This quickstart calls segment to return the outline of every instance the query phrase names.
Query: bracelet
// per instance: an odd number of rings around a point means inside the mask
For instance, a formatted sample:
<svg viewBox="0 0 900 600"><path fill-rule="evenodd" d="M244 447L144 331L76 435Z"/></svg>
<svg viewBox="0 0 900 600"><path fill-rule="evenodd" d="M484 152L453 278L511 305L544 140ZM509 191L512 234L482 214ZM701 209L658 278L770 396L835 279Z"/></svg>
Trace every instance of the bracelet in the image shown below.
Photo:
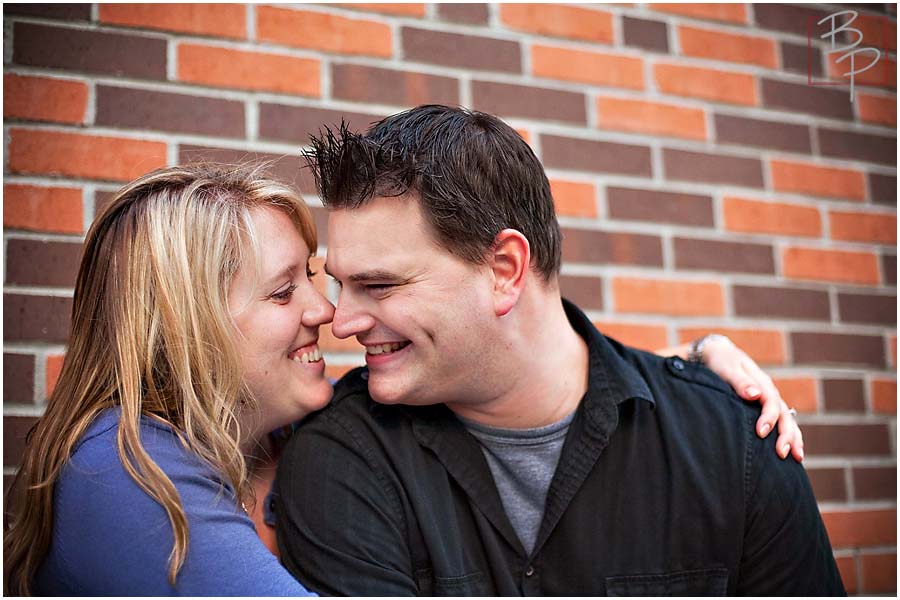
<svg viewBox="0 0 900 600"><path fill-rule="evenodd" d="M688 354L688 361L693 363L704 364L703 355L703 349L706 344L712 341L723 341L733 346L735 346L728 337L720 334L712 333L713 334L708 334L691 342Z"/></svg>

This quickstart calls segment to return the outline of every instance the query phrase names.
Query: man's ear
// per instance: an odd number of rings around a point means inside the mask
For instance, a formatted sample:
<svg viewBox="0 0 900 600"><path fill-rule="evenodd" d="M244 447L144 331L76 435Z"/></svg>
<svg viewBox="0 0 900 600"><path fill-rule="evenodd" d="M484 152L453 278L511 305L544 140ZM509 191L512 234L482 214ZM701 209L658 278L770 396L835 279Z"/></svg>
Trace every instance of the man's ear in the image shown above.
<svg viewBox="0 0 900 600"><path fill-rule="evenodd" d="M496 316L504 316L515 306L524 287L530 266L530 249L529 242L522 233L514 229L505 229L497 234L489 259L489 264L494 278L493 297Z"/></svg>

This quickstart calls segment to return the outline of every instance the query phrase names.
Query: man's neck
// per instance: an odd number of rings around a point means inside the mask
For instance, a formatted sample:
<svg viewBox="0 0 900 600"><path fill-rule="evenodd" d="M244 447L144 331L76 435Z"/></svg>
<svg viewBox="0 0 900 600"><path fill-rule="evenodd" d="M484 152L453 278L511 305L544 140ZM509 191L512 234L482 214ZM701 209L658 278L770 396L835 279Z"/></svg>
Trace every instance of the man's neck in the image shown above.
<svg viewBox="0 0 900 600"><path fill-rule="evenodd" d="M504 383L488 400L476 403L447 404L454 412L467 419L493 427L525 429L544 426L560 421L576 409L587 388L588 376L588 351L586 342L571 326L558 295L535 305L526 302L511 329L512 333L509 353L504 356L503 367L506 377L498 376Z"/></svg>

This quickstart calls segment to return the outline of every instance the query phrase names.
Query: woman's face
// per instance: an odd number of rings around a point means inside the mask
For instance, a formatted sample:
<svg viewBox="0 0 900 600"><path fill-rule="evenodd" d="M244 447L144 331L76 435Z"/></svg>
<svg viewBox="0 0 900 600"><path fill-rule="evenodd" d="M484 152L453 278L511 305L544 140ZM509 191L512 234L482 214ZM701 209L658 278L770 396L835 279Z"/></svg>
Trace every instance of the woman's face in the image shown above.
<svg viewBox="0 0 900 600"><path fill-rule="evenodd" d="M259 274L252 258L246 260L234 277L229 292L229 308L239 331L238 342L245 381L260 404L260 419L253 421L251 434L255 437L292 422L327 405L333 390L324 375L325 364L317 345L319 326L332 320L334 308L314 287L308 276L310 250L286 214L272 207L254 209L251 215L259 245Z"/></svg>

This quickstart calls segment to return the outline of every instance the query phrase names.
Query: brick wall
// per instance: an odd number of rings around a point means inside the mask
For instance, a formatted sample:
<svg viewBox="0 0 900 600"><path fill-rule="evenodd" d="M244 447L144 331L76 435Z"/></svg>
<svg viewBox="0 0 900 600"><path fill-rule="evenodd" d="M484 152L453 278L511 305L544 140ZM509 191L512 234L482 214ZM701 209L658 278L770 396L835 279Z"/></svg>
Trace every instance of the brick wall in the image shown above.
<svg viewBox="0 0 900 600"><path fill-rule="evenodd" d="M211 5L6 5L4 9L4 481L15 469L26 432L53 388L64 355L73 283L84 233L96 211L122 183L150 169L195 158L273 160L276 174L300 187L312 205L317 203L309 176L298 173L298 154L310 131L344 117L356 127L420 102L456 103L499 114L523 134L547 166L565 235L563 287L608 334L645 349L673 344L715 329L730 335L773 374L789 402L801 410L810 472L847 588L854 593L892 593L896 586L896 5L866 5L860 27L866 44L888 47L881 65L859 76L853 104L847 86L810 86L807 77L827 78L836 68L817 39L807 48L808 25L836 8L822 5L617 5L613 6L396 4L279 6ZM332 375L362 361L358 345L322 334Z"/></svg>

